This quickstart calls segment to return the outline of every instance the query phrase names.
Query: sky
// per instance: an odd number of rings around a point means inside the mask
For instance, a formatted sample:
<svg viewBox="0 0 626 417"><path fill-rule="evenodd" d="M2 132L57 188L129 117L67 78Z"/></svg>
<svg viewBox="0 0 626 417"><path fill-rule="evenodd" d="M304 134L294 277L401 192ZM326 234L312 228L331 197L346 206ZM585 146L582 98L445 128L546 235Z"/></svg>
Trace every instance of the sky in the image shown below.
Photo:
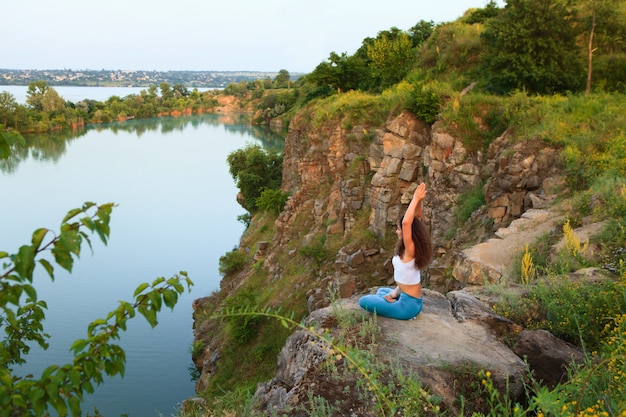
<svg viewBox="0 0 626 417"><path fill-rule="evenodd" d="M101 1L79 0L20 0L4 2L2 9L0 69L141 70L253 71L274 72L285 69L291 73L309 73L320 63L328 60L331 52L353 54L367 37L375 37L379 32L395 27L406 31L421 20L438 23L453 21L462 16L469 8L483 8L490 0L221 0L113 0Z"/></svg>

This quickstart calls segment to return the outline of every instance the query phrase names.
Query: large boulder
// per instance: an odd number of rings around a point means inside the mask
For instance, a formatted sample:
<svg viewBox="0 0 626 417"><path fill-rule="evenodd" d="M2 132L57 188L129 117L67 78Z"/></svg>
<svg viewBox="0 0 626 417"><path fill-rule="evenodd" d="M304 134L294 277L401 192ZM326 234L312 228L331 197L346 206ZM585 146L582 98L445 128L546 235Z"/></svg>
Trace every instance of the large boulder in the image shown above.
<svg viewBox="0 0 626 417"><path fill-rule="evenodd" d="M418 374L423 384L431 393L440 397L447 408L454 410L458 403L458 390L455 379L455 369L475 372L479 370L490 371L495 387L503 392L507 391L514 400L522 398L527 367L523 359L512 351L502 339L502 335L518 333L521 329L513 323L495 314L466 290L449 292L447 296L424 288L424 309L414 320L404 321L378 317L377 322L381 330L377 337L378 357L398 361L403 367L411 369ZM259 384L255 396L262 410L283 410L302 402L311 386L306 386L306 381L320 381L319 377L320 365L331 351L325 342L317 339L307 331L299 330L290 336L279 355L277 376L271 381ZM370 315L358 306L359 296L337 301L334 305L314 311L307 320L306 325L314 325L324 328L331 328L339 322L333 317L339 311L356 315L357 321ZM325 395L323 390L316 395ZM354 382L346 381L346 385Z"/></svg>

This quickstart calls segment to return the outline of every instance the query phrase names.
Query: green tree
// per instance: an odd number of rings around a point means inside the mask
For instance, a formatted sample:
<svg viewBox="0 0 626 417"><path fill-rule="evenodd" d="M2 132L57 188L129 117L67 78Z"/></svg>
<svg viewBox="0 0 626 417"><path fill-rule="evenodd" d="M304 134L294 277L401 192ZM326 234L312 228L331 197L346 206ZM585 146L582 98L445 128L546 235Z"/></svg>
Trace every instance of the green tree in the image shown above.
<svg viewBox="0 0 626 417"><path fill-rule="evenodd" d="M433 21L428 21L420 20L417 24L410 28L408 31L413 47L416 48L420 46L427 41L434 31L435 25Z"/></svg>
<svg viewBox="0 0 626 417"><path fill-rule="evenodd" d="M41 107L41 111L51 114L61 112L66 108L65 101L58 93L54 88L50 87L42 94L40 102Z"/></svg>
<svg viewBox="0 0 626 417"><path fill-rule="evenodd" d="M371 61L370 65L374 75L381 81L381 88L387 87L399 82L407 74L415 59L414 49L409 35L403 32L394 32L392 27L392 31L388 33L383 33L367 47L367 54Z"/></svg>
<svg viewBox="0 0 626 417"><path fill-rule="evenodd" d="M290 75L288 71L284 69L281 69L275 78L273 82L273 84L275 88L289 88L290 86Z"/></svg>
<svg viewBox="0 0 626 417"><path fill-rule="evenodd" d="M0 347L0 416L41 416L53 408L60 416L81 414L80 404L86 394L94 391L94 385L102 384L104 375L112 376L124 374L126 359L124 350L115 342L127 328L127 321L140 313L153 327L157 325L157 313L165 306L173 309L184 290L184 282L189 290L192 283L184 272L169 279L159 278L150 284L144 282L135 289L133 302L122 302L103 319L96 319L87 327L87 338L74 341L70 349L74 356L73 361L63 366L51 365L38 377L31 375L19 376L13 372L15 366L26 362L31 343L35 343L44 349L48 349L47 336L44 329L46 302L38 298L33 279L36 268L41 268L54 280L54 263L71 273L75 261L80 255L83 243L91 244L87 231L97 235L106 245L109 235L109 220L114 205L110 203L99 206L93 203L85 203L82 207L69 211L61 223L60 231L56 233L44 228L38 229L33 233L31 243L21 246L16 254L0 251L3 268L0 273L0 324L4 334ZM50 252L52 260L41 257L42 252Z"/></svg>
<svg viewBox="0 0 626 417"><path fill-rule="evenodd" d="M500 10L497 5L495 1L491 0L485 7L481 9L477 9L471 12L471 14L463 19L464 23L471 24L480 23L484 23L488 20L498 15Z"/></svg>
<svg viewBox="0 0 626 417"><path fill-rule="evenodd" d="M159 86L161 92L161 96L164 102L170 99L174 98L174 92L170 86L167 82L161 82Z"/></svg>
<svg viewBox="0 0 626 417"><path fill-rule="evenodd" d="M497 93L505 93L517 89L540 94L580 90L584 81L584 72L579 48L576 43L575 16L568 0L508 0L506 6L498 16L489 20L482 36L486 46L486 53L483 58L484 72L488 78L488 88Z"/></svg>
<svg viewBox="0 0 626 417"><path fill-rule="evenodd" d="M285 193L278 189L264 189L256 200L256 204L259 210L264 211L278 215L283 209L289 197L289 193Z"/></svg>
<svg viewBox="0 0 626 417"><path fill-rule="evenodd" d="M0 94L0 121L5 125L3 126L8 126L9 119L13 114L17 106L17 103L14 96L10 93L6 91L2 91Z"/></svg>
<svg viewBox="0 0 626 417"><path fill-rule="evenodd" d="M178 83L173 85L172 89L174 93L174 94L177 98L182 97L188 97L190 93L185 85Z"/></svg>
<svg viewBox="0 0 626 417"><path fill-rule="evenodd" d="M356 54L349 56L345 52L340 55L332 51L327 61L320 63L306 78L307 81L312 82L321 87L329 87L336 91L344 92L361 88L365 89L365 81L372 77L369 74L368 62L364 61L360 55ZM324 96L329 94L320 94Z"/></svg>
<svg viewBox="0 0 626 417"><path fill-rule="evenodd" d="M48 85L46 81L35 81L30 83L29 83L26 94L26 103L33 109L37 111L43 111L42 99L50 87Z"/></svg>
<svg viewBox="0 0 626 417"><path fill-rule="evenodd" d="M237 150L229 154L227 158L229 166L229 171L235 181L240 191L238 198L238 202L245 209L251 213L255 213L258 209L257 204L257 200L264 189L277 189L280 187L282 178L282 155L274 151L265 151L260 145L247 145L245 148Z"/></svg>
<svg viewBox="0 0 626 417"><path fill-rule="evenodd" d="M624 54L626 47L624 41L626 37L626 3L621 0L579 0L577 6L580 28L587 58L587 79L585 93L589 93L592 85L594 61L593 57L595 52L613 57L621 57L621 66L626 68L626 59ZM605 74L600 74L605 77Z"/></svg>

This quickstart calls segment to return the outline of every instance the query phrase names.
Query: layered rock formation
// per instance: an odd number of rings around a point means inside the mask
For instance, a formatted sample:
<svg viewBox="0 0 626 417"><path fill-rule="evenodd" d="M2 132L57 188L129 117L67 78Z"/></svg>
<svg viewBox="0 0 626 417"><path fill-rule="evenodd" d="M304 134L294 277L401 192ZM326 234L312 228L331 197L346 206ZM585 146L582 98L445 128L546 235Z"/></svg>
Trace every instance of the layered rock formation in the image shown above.
<svg viewBox="0 0 626 417"><path fill-rule="evenodd" d="M264 245L263 254L255 257L274 280L287 279L277 258L291 239L307 244L316 236L325 234L349 236L365 210L369 230L380 238L390 233L403 213L417 184L427 182L428 192L424 206L424 219L430 229L437 256L425 277L426 295L424 312L415 321L407 322L380 319L384 337L382 355L389 354L400 358L417 371L429 387L452 405L455 391L444 371L461 363L491 370L498 387L503 388L508 381L513 396L521 395L525 366L521 354L548 357L545 351L530 353L529 347L547 345L532 340L521 328L492 313L487 305L467 291L453 291L493 282L504 283L510 262L526 243L553 227L560 218L558 213L547 209L560 189L558 150L538 140L515 141L510 132L505 132L484 151L469 152L461 139L453 137L436 124L429 127L407 111L389 119L383 128L358 125L347 128L338 121L313 130L309 117L304 112L292 120L284 149L283 190L290 193L289 201L275 223L277 232L273 241ZM338 251L332 268L320 268L315 281L310 283L308 306L312 321L329 314L329 287L343 298L345 308L354 309L358 295L392 282L389 251L372 243L366 246L345 246ZM303 377L323 359L323 353L310 351L300 339L310 337L303 333L295 333L282 350L277 378L259 387L257 395L266 409L283 407L303 399ZM480 226L464 234L455 232L458 226L455 211L461 197L475 187L481 187L487 205L472 216ZM202 390L220 357L220 341L208 340L201 323L196 324L196 339L205 339L205 350L197 361L202 369L198 390ZM558 360L552 359L557 370L544 377L554 381L560 380L564 365L578 354L574 348ZM518 353L502 341L505 332L508 340L520 334L526 336ZM558 340L547 344L549 350L562 348ZM222 289L235 288L235 282L222 282ZM535 339L548 340L548 335L538 335ZM522 235L516 231L522 230L535 232Z"/></svg>

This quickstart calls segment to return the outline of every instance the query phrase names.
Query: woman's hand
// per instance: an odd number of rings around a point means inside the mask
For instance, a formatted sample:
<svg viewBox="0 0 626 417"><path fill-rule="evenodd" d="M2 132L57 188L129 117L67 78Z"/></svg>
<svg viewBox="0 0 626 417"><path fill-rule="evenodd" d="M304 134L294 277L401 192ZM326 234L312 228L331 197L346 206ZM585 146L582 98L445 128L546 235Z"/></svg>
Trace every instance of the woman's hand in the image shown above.
<svg viewBox="0 0 626 417"><path fill-rule="evenodd" d="M426 184L424 183L420 183L416 189L415 188L413 199L417 201L418 202L424 199L426 195Z"/></svg>

